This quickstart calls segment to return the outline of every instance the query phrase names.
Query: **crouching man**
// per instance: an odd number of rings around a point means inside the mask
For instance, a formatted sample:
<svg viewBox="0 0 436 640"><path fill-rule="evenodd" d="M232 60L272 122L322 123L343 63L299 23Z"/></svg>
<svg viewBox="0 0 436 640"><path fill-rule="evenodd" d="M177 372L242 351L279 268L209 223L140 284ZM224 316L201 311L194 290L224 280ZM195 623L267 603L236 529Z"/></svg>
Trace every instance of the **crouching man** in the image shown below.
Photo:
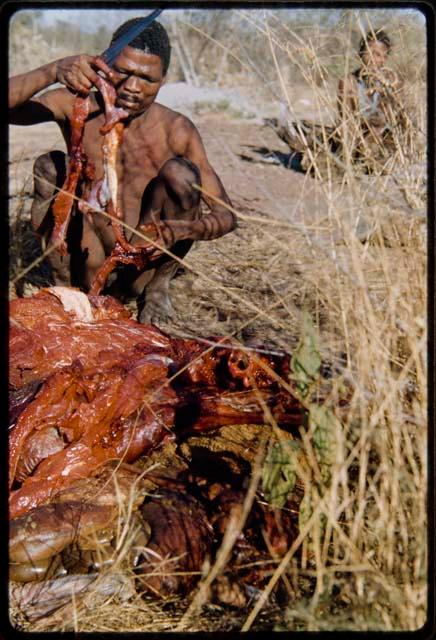
<svg viewBox="0 0 436 640"><path fill-rule="evenodd" d="M169 65L171 49L167 33L160 23L153 22L122 50L110 68L99 58L87 55L73 56L61 59L10 79L9 86L9 120L11 124L26 125L55 121L59 126L68 146L71 134L70 121L76 93L91 96L91 109L85 125L83 142L85 155L95 167L95 179L100 180L103 176L101 127L104 121L104 109L100 94L93 89L99 70L113 83L117 93L116 105L128 113L117 160L118 192L118 206L127 224L140 231L142 225L160 220L160 243L180 258L186 255L195 240L213 240L233 230L236 225L235 217L228 209L193 188L193 184L201 185L206 192L230 204L229 199L219 178L209 163L199 132L188 118L155 102ZM115 245L114 233L107 219L97 213L85 216L74 210L69 226L67 237L68 255L63 256L55 250L49 256L56 284L77 286L88 292L95 275ZM139 273L133 266L118 267L112 290L124 299L139 295L139 321L156 322L171 315L169 284L180 263L164 254L148 268ZM55 150L38 157L34 165L34 197L31 214L33 228L45 242L50 238L54 223L52 205L56 190L53 185L61 188L65 178L68 158L64 152ZM112 43L122 36L138 18L125 22L113 34ZM127 239L134 245L142 240L126 230ZM35 95L58 82L65 86ZM202 217L201 200L209 207L209 213Z"/></svg>

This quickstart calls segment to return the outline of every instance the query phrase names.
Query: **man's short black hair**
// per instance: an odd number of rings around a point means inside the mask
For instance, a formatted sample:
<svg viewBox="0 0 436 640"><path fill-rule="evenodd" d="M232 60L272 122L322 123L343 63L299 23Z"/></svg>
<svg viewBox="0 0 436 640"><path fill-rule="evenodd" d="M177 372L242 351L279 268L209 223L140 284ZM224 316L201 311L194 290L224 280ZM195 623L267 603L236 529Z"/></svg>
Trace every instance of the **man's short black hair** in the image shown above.
<svg viewBox="0 0 436 640"><path fill-rule="evenodd" d="M362 57L369 45L373 42L380 42L384 44L389 52L391 48L391 41L389 37L385 31L381 29L377 30L370 30L365 36L361 38L359 45L359 56Z"/></svg>
<svg viewBox="0 0 436 640"><path fill-rule="evenodd" d="M165 29L159 22L154 21L148 26L144 30L129 43L129 46L151 54L156 55L161 58L163 70L163 74L166 75L170 60L171 52L171 48L168 35ZM143 18L132 18L119 26L113 34L111 41L111 45L120 37L125 34L128 29Z"/></svg>

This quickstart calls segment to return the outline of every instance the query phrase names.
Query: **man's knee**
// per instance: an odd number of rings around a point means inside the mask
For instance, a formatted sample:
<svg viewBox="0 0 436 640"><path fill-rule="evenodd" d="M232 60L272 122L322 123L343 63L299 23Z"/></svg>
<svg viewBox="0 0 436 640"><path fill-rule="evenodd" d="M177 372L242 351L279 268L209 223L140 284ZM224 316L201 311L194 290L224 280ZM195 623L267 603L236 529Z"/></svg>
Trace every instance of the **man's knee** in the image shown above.
<svg viewBox="0 0 436 640"><path fill-rule="evenodd" d="M65 153L61 151L55 150L39 156L35 161L33 167L35 190L44 195L53 193L56 186L61 186L65 178L66 172L65 162L66 158Z"/></svg>
<svg viewBox="0 0 436 640"><path fill-rule="evenodd" d="M184 210L189 210L199 206L201 196L200 192L191 185L196 184L201 186L201 176L198 167L188 159L180 157L176 157L167 161L161 168L159 174L163 179L168 193L173 200Z"/></svg>

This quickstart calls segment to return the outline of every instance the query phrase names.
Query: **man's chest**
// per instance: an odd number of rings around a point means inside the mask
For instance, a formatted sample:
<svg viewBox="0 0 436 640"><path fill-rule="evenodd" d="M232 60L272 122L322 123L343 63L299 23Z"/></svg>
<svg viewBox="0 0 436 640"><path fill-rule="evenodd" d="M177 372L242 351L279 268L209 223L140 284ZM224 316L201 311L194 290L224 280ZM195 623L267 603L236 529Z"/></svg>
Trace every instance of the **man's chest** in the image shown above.
<svg viewBox="0 0 436 640"><path fill-rule="evenodd" d="M122 132L115 156L115 165L121 192L126 189L142 192L147 185L158 173L162 165L176 153L169 142L169 137L163 127L156 127L152 130L147 130L143 127L138 125L125 127ZM104 162L103 145L105 141L99 130L103 123L103 117L99 116L86 123L83 140L85 155L95 168L95 179L100 180L104 174Z"/></svg>

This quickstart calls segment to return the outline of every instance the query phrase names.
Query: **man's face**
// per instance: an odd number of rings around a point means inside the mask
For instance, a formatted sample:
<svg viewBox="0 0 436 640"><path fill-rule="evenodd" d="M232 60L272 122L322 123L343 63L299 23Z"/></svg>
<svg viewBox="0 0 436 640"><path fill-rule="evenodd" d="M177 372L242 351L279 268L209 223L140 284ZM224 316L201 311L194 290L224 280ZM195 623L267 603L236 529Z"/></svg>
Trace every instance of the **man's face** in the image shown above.
<svg viewBox="0 0 436 640"><path fill-rule="evenodd" d="M114 84L117 91L117 105L123 108L132 117L139 115L147 110L154 101L165 79L163 72L161 58L153 54L149 54L137 49L127 46L120 53L113 64Z"/></svg>
<svg viewBox="0 0 436 640"><path fill-rule="evenodd" d="M364 65L368 67L379 69L385 66L388 56L388 48L383 42L377 41L369 42L365 51L362 56L362 60Z"/></svg>

